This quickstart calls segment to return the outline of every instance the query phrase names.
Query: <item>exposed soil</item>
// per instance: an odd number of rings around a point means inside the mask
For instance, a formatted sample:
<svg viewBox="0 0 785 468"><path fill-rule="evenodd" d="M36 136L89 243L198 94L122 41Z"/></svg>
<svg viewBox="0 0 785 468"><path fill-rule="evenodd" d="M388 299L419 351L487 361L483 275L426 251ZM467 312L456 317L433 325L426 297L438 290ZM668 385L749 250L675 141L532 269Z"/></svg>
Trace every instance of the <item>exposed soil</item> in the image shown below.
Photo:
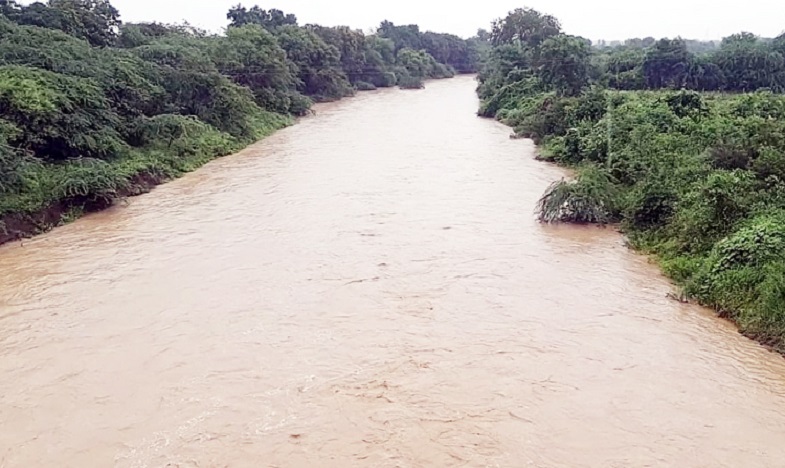
<svg viewBox="0 0 785 468"><path fill-rule="evenodd" d="M64 223L64 216L75 211L85 214L103 210L113 205L116 200L149 192L154 187L171 180L165 177L148 173L140 173L132 178L127 188L118 191L113 198L97 197L76 197L60 200L36 212L30 213L12 213L0 216L0 245L9 242L29 238L48 231Z"/></svg>

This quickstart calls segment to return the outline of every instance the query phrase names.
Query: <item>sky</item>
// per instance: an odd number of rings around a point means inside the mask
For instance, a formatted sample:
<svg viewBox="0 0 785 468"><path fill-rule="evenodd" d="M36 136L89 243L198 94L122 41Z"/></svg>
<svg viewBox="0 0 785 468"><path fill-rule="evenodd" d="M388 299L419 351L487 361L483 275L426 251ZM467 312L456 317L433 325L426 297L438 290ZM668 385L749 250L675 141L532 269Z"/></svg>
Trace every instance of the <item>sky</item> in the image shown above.
<svg viewBox="0 0 785 468"><path fill-rule="evenodd" d="M750 0L732 3L726 0L659 0L655 1L625 0L396 0L389 1L359 0L264 0L258 3L265 9L275 8L297 15L301 24L316 23L329 26L346 25L367 31L386 19L398 24L419 24L423 30L452 33L465 37L473 36L479 27L489 29L491 21L518 7L528 6L557 17L562 23L565 32L594 40L603 39L609 40L651 36L658 38L680 36L692 39L717 39L742 31L747 31L766 37L774 37L785 31L785 19L782 15L782 0ZM111 0L121 13L123 21L156 21L168 23L186 20L193 25L218 32L226 25L226 11L240 0ZM250 7L258 2L247 0L243 4Z"/></svg>

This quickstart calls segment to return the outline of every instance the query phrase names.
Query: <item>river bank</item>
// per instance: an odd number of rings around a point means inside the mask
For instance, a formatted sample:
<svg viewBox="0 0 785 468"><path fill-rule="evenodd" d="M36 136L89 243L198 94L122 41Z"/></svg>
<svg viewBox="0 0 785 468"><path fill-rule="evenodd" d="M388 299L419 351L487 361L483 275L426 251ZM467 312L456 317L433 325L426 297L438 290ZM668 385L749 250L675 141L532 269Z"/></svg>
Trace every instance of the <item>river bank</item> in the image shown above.
<svg viewBox="0 0 785 468"><path fill-rule="evenodd" d="M681 290L677 296L694 300L737 324L743 334L785 354L785 107L783 63L785 36L769 41L747 33L725 37L714 51L694 52L683 39L652 39L647 45L633 39L617 47L596 47L583 38L562 31L558 19L531 9L517 9L495 25L489 59L480 74L480 115L497 119L514 128L516 136L530 138L541 147L541 158L575 170L575 179L553 183L536 204L541 222L618 224L636 249L652 256ZM763 72L756 56L762 56L775 65Z"/></svg>
<svg viewBox="0 0 785 468"><path fill-rule="evenodd" d="M0 242L26 237L112 204L114 199L145 192L158 183L176 178L215 158L236 152L287 124L291 118L307 114L313 103L337 100L361 91L398 86L419 87L422 80L450 77L476 71L485 42L478 38L467 40L448 34L420 31L417 25L397 26L386 20L371 34L345 27L300 26L294 14L235 6L226 15L232 24L218 35L187 26L152 23L123 23L109 1L104 4L113 17L97 16L91 5L54 3L29 6L11 2L0 7L0 179Z"/></svg>
<svg viewBox="0 0 785 468"><path fill-rule="evenodd" d="M198 169L212 160L235 153L253 142L242 143L236 140L222 140L216 144L209 144L201 135L195 138L186 136L171 141L165 146L132 152L124 157L108 161L86 160L67 161L59 165L38 164L30 171L38 182L34 188L0 199L0 244L23 239L47 232L66 223L74 221L84 215L106 209L119 200L147 193L157 186ZM294 123L288 116L269 114L270 118L254 130L256 141L266 138L278 130Z"/></svg>
<svg viewBox="0 0 785 468"><path fill-rule="evenodd" d="M571 466L778 467L785 454L785 362L744 337L705 309L667 299L671 286L655 266L623 246L621 238L608 228L539 224L530 210L550 183L564 174L560 168L536 161L531 141L510 139L508 127L476 116L475 80L459 78L430 82L424 91L386 90L316 107L316 113L238 153L214 161L122 206L107 209L30 240L23 249L11 244L0 247L0 420L0 463L10 468L36 466L256 466L261 453L268 465L337 468L377 466Z"/></svg>
<svg viewBox="0 0 785 468"><path fill-rule="evenodd" d="M539 217L546 222L614 224L629 238L631 247L654 258L680 291L673 296L712 308L720 316L736 324L742 334L779 353L785 353L785 262L785 193L782 150L784 97L769 93L727 95L669 91L627 92L588 90L574 98L545 92L533 93L506 102L486 99L480 113L493 116L512 127L517 137L529 137L541 146L538 158L575 170L575 179L553 183L538 202Z"/></svg>
<svg viewBox="0 0 785 468"><path fill-rule="evenodd" d="M118 199L135 196L148 192L153 188L171 179L147 172L138 174L128 181L127 186L114 194L115 198L92 199L88 197L76 197L55 202L37 211L30 213L8 213L0 216L0 245L8 242L20 240L44 233L67 222L74 221L83 215L108 208Z"/></svg>
<svg viewBox="0 0 785 468"><path fill-rule="evenodd" d="M116 161L89 161L99 166L88 166L88 171L99 172L78 174L83 180L75 180L76 188L61 188L57 190L68 194L48 201L40 201L53 192L38 194L38 198L31 201L23 194L16 200L0 200L0 244L26 239L49 231L66 223L74 221L84 215L106 209L122 199L148 193L157 186L171 181L200 168L212 160L236 153L270 136L280 129L297 124L297 119L282 115L267 118L264 125L255 130L256 140L239 147L239 142L224 142L220 145L203 145L183 139L178 139L155 151L137 152ZM63 167L41 167L42 171L65 172L69 170L66 163ZM427 83L435 80L426 80L413 87L402 86L402 89L417 90L424 88ZM354 95L339 99L329 99L321 102L337 102L343 99L353 99ZM376 89L356 90L356 93L373 93ZM32 209L20 208L31 205L39 205ZM18 210L9 210L9 206L19 206ZM53 176L47 178L64 178L59 175Z"/></svg>

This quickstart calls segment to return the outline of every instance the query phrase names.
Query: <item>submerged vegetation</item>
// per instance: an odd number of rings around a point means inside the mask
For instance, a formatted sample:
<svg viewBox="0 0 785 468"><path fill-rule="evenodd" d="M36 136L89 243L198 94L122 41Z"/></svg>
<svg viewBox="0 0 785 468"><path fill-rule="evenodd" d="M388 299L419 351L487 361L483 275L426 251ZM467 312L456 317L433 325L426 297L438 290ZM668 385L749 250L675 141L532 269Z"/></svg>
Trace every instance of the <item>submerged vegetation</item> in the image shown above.
<svg viewBox="0 0 785 468"><path fill-rule="evenodd" d="M338 99L360 91L392 86L421 87L423 80L476 71L483 41L421 31L416 25L397 26L385 20L371 36L347 27L300 25L294 15L275 10L237 6L228 11L229 28L219 36L185 25L167 25L155 23L125 24L108 0L50 0L25 6L10 0L0 0L0 220L23 219L59 204L69 219L86 207L107 205L116 197L141 191L144 186L188 172L216 157L231 153L291 122L291 117L306 114L313 102ZM9 223L0 223L0 239L8 238Z"/></svg>
<svg viewBox="0 0 785 468"><path fill-rule="evenodd" d="M516 10L494 24L490 57L480 75L481 114L509 124L519 136L532 138L541 148L540 158L577 169L575 180L555 183L538 203L540 219L546 222L617 223L637 248L657 256L665 270L691 298L716 309L722 315L735 321L744 333L785 353L785 96L779 93L785 90L785 36L766 41L745 32L725 39L717 46L695 55L680 38L631 42L617 48L595 48L585 39L564 34L557 19L530 9Z"/></svg>

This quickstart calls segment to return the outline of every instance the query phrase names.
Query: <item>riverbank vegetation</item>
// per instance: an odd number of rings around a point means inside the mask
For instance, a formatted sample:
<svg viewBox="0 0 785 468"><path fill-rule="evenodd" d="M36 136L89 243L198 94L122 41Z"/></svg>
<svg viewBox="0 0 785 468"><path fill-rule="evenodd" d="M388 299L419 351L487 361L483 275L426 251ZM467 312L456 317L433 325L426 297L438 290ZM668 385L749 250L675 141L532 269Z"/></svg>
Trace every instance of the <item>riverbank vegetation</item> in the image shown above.
<svg viewBox="0 0 785 468"><path fill-rule="evenodd" d="M237 6L228 11L229 26L223 34L210 34L187 25L137 24L121 23L119 12L106 0L55 0L23 6L11 0L0 0L0 240L50 227L36 215L58 206L74 214L85 208L105 206L118 196L137 193L155 182L170 179L257 140L290 123L293 117L307 113L313 102L338 99L360 91L393 86L420 87L423 80L476 71L482 42L479 38L465 40L453 35L422 32L417 25L397 26L385 20L373 35L345 27L300 25L295 15L275 10Z"/></svg>
<svg viewBox="0 0 785 468"><path fill-rule="evenodd" d="M538 207L540 219L547 222L617 223L636 248L656 256L667 273L682 287L685 296L716 309L723 316L735 321L744 333L785 353L785 95L785 36L764 40L746 32L723 39L720 44L698 53L690 52L684 39L632 40L618 47L594 48L588 40L563 33L556 18L523 8L494 23L490 57L480 76L481 115L498 119L514 128L516 135L531 138L540 145L540 158L577 169L575 180L556 182L544 195Z"/></svg>

